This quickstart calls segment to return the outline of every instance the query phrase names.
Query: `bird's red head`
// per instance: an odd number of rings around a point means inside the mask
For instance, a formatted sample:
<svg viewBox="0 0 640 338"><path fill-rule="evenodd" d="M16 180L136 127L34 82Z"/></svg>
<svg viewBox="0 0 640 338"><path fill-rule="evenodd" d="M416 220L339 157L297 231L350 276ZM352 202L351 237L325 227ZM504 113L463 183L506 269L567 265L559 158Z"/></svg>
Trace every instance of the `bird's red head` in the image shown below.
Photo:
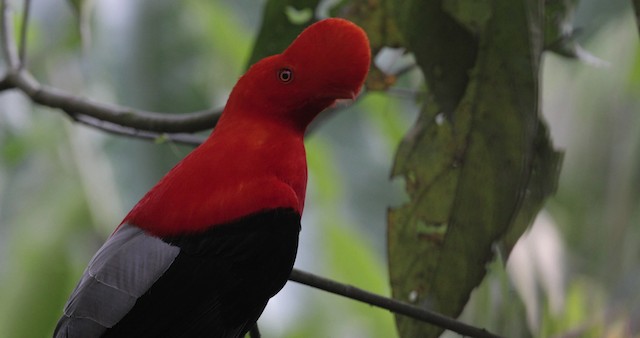
<svg viewBox="0 0 640 338"><path fill-rule="evenodd" d="M250 114L264 114L263 118L273 118L292 123L304 130L318 113L334 103L338 99L353 99L360 92L369 68L371 55L368 38L361 28L344 19L331 18L314 23L302 32L283 53L266 58L253 65L239 81L232 93L227 106L228 110ZM255 93L262 93L258 97Z"/></svg>
<svg viewBox="0 0 640 338"><path fill-rule="evenodd" d="M354 98L361 89L369 68L370 60L370 46L365 32L353 23L342 19L326 19L309 26L283 53L263 59L249 69L233 89L219 123L209 138L166 175L135 207L124 220L157 235L163 236L198 231L261 211L279 208L289 208L301 214L304 206L307 174L303 137L306 128L316 115L339 99Z"/></svg>

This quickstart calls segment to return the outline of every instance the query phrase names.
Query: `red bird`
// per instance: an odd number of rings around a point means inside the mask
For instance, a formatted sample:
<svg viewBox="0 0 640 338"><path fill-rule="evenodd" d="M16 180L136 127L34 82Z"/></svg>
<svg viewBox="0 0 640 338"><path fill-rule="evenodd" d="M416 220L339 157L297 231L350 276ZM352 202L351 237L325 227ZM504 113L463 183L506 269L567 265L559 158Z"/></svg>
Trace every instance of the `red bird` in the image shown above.
<svg viewBox="0 0 640 338"><path fill-rule="evenodd" d="M182 160L141 199L92 259L68 301L54 333L56 337L242 337L258 319L270 298L284 286L292 269L297 250L301 215L304 207L307 173L303 136L308 125L319 113L339 99L355 97L361 89L370 64L370 48L365 32L351 22L340 19L326 19L309 26L283 53L260 60L240 78L231 93L219 123L207 140Z"/></svg>

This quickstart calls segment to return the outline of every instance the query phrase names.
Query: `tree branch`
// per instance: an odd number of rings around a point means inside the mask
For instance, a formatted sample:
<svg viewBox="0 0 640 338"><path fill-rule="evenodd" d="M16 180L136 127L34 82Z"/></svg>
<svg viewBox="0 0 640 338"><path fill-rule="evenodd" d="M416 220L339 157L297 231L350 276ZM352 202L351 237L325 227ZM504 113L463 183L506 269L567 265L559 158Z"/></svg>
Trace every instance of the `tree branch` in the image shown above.
<svg viewBox="0 0 640 338"><path fill-rule="evenodd" d="M468 337L487 338L499 338L501 337L480 328L475 327L426 309L390 298L384 297L355 287L350 285L344 284L319 276L306 272L294 268L289 279L302 284L359 301L400 314L447 329Z"/></svg>
<svg viewBox="0 0 640 338"><path fill-rule="evenodd" d="M2 53L9 72L18 67L18 58L14 40L13 39L13 27L10 23L10 9L8 5L6 0L2 0L0 3L1 18L0 27L0 42L2 45Z"/></svg>
<svg viewBox="0 0 640 338"><path fill-rule="evenodd" d="M185 133L164 133L141 130L122 126L97 119L84 115L78 115L71 118L75 121L84 125L100 130L116 135L134 138L150 140L158 142L168 141L174 143L187 145L195 147L204 142L205 138Z"/></svg>
<svg viewBox="0 0 640 338"><path fill-rule="evenodd" d="M131 108L97 102L86 98L82 98L52 87L42 85L24 69L11 69L4 80L8 84L24 93L34 102L48 107L61 109L72 117L83 115L118 125L146 131L176 133L195 132L213 128L219 119L221 112L213 110L208 110L182 114L169 114L137 110Z"/></svg>
<svg viewBox="0 0 640 338"><path fill-rule="evenodd" d="M172 133L184 133L195 132L213 128L217 122L221 113L217 110L210 110L181 114L171 114L146 111L101 103L88 99L79 97L58 89L41 84L25 69L21 67L21 58L25 57L26 51L18 52L16 44L13 38L11 14L6 0L1 0L0 41L7 68L5 77L1 81L3 90L14 88L23 92L35 103L62 110L75 119L80 115L84 115L122 126L144 131ZM21 51L26 44L26 26L29 15L25 14L24 18L21 41ZM25 6L25 12L30 7L27 2Z"/></svg>

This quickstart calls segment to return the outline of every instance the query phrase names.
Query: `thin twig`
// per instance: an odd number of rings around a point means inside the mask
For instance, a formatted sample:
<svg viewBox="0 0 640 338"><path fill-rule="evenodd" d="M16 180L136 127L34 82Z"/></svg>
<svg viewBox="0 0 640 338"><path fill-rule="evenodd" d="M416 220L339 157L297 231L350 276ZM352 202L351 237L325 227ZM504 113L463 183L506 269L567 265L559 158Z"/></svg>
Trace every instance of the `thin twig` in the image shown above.
<svg viewBox="0 0 640 338"><path fill-rule="evenodd" d="M164 133L133 129L133 128L122 126L97 119L91 117L86 115L76 115L78 116L71 117L77 122L90 127L116 135L155 141L156 142L162 142L166 141L178 144L193 146L197 146L203 142L204 142L205 138L196 136L197 135L182 133Z"/></svg>
<svg viewBox="0 0 640 338"><path fill-rule="evenodd" d="M174 133L196 132L213 128L222 112L215 110L210 110L181 114L171 114L152 112L97 102L89 99L76 96L56 88L40 84L34 77L23 68L17 72L11 73L9 79L13 85L24 93L34 102L49 107L61 109L71 116L86 115L104 121L140 130Z"/></svg>
<svg viewBox="0 0 640 338"><path fill-rule="evenodd" d="M31 4L31 0L25 0L24 4L23 13L20 36L19 51L18 60L19 62L18 67L20 68L24 68L26 63L26 51L27 39L28 25L30 14Z"/></svg>
<svg viewBox="0 0 640 338"><path fill-rule="evenodd" d="M0 42L7 69L7 76L2 80L4 89L17 88L28 96L33 102L54 108L61 109L74 118L80 115L85 115L115 124L136 129L156 132L177 133L196 132L213 128L217 122L221 112L217 110L210 110L181 114L171 114L152 112L96 102L89 99L79 97L59 89L40 84L26 69L21 68L20 58L11 30L13 26L9 8L6 0L0 0L0 8ZM24 25L21 48L26 48L26 25ZM26 7L30 6L25 2L25 12L29 12ZM21 52L22 57L26 57L26 52Z"/></svg>
<svg viewBox="0 0 640 338"><path fill-rule="evenodd" d="M350 285L344 284L300 270L294 269L289 278L290 280L332 293L356 300L397 313L450 330L465 336L483 338L499 338L499 336L482 329L464 323L454 319L420 307L382 296L360 289Z"/></svg>
<svg viewBox="0 0 640 338"><path fill-rule="evenodd" d="M0 14L2 19L0 23L0 41L2 44L2 50L3 56L7 65L8 72L15 70L18 64L18 60L17 53L15 47L15 43L13 39L13 27L10 13L10 9L8 5L6 0L1 0L0 5Z"/></svg>

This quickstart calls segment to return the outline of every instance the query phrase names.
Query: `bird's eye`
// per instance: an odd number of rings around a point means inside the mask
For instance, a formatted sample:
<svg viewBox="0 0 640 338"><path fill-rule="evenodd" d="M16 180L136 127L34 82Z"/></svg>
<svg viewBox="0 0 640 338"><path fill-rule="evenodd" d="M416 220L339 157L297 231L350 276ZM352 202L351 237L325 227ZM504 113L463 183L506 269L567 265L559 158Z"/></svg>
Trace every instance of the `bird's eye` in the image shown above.
<svg viewBox="0 0 640 338"><path fill-rule="evenodd" d="M278 78L281 82L286 83L292 81L293 77L293 72L291 69L287 68L283 68L278 71Z"/></svg>

